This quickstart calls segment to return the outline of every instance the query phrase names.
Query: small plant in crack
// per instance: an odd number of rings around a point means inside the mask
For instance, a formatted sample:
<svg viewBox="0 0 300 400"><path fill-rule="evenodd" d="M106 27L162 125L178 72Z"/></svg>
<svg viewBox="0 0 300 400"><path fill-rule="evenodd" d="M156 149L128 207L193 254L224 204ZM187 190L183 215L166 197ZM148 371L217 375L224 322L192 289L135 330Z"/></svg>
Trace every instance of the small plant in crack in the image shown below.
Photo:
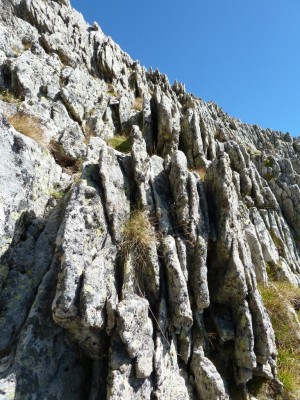
<svg viewBox="0 0 300 400"><path fill-rule="evenodd" d="M109 139L108 138L107 144L114 148L114 149L123 153L128 153L131 151L132 143L132 139L123 134L121 135L117 135Z"/></svg>
<svg viewBox="0 0 300 400"><path fill-rule="evenodd" d="M122 254L126 259L130 253L135 262L145 262L145 258L148 249L151 245L156 244L157 240L157 235L153 226L150 221L146 211L137 209L131 212L130 216L123 226L121 232L122 230L121 250Z"/></svg>
<svg viewBox="0 0 300 400"><path fill-rule="evenodd" d="M143 109L143 97L138 97L136 98L135 99L133 103L132 108L133 109L138 111L142 111Z"/></svg>
<svg viewBox="0 0 300 400"><path fill-rule="evenodd" d="M107 83L107 94L109 94L109 95L117 98L118 96L118 94L112 83Z"/></svg>
<svg viewBox="0 0 300 400"><path fill-rule="evenodd" d="M7 103L18 103L22 100L14 94L11 90L0 87L0 100L1 100Z"/></svg>
<svg viewBox="0 0 300 400"><path fill-rule="evenodd" d="M207 169L203 167L199 167L197 168L193 168L189 171L197 173L198 175L201 179L203 181L205 177L207 170Z"/></svg>
<svg viewBox="0 0 300 400"><path fill-rule="evenodd" d="M83 164L83 160L80 158L76 159L72 157L65 153L63 146L59 143L52 139L49 146L48 147L56 162L58 164L62 167L64 172L70 175L71 175L82 172Z"/></svg>

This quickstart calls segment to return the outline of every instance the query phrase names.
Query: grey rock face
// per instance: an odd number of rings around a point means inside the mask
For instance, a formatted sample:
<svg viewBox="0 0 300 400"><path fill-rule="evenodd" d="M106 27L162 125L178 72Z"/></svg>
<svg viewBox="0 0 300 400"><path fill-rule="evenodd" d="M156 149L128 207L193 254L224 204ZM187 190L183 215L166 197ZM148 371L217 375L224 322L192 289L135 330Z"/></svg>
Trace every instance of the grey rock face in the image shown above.
<svg viewBox="0 0 300 400"><path fill-rule="evenodd" d="M148 316L148 308L149 306L147 300L134 295L130 297L126 296L117 306L117 311L119 318L119 333L122 340L126 346L127 351L130 357L134 359L136 358L136 365L135 369L137 378L146 378L151 375L153 367L153 360L154 346L152 338L153 330L152 322Z"/></svg>
<svg viewBox="0 0 300 400"><path fill-rule="evenodd" d="M39 145L32 139L18 133L11 125L2 113L0 116L1 150L0 170L1 190L0 199L1 203L0 220L0 247L3 254L11 243L14 235L16 223L24 213L33 213L37 217L42 217L48 201L51 196L51 192L54 191L55 185L59 185L61 178L61 169L55 162L48 150Z"/></svg>
<svg viewBox="0 0 300 400"><path fill-rule="evenodd" d="M257 377L276 381L276 348L274 331L259 291L259 285L267 285L270 276L300 287L299 222L300 175L299 140L280 133L245 124L227 115L215 103L207 103L185 92L184 86L176 82L171 86L166 76L157 71L147 71L125 53L94 24L90 27L67 1L22 0L0 1L0 175L0 399L64 399L203 400L250 399L249 389ZM35 116L38 134L28 125L26 130L9 122L14 114Z"/></svg>
<svg viewBox="0 0 300 400"><path fill-rule="evenodd" d="M226 393L223 382L214 365L209 359L204 356L203 351L201 353L201 349L194 350L193 357L191 367L195 375L195 381L197 390L199 394L199 397L208 398L219 400L223 400L230 399Z"/></svg>

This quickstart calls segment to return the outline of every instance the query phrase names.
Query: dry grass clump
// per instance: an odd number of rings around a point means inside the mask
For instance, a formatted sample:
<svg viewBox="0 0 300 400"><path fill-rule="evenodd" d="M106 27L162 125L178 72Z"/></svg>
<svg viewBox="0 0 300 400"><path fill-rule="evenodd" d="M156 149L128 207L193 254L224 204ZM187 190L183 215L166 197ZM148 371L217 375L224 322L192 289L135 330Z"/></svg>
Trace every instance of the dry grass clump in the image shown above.
<svg viewBox="0 0 300 400"><path fill-rule="evenodd" d="M0 88L0 100L1 100L7 103L17 103L21 100L17 97L16 97L14 93L6 89L2 88Z"/></svg>
<svg viewBox="0 0 300 400"><path fill-rule="evenodd" d="M32 43L26 42L21 43L23 44L23 48L25 52L26 51L32 48Z"/></svg>
<svg viewBox="0 0 300 400"><path fill-rule="evenodd" d="M112 147L117 150L124 153L128 153L131 151L132 143L132 139L124 135L118 135L108 139L107 143Z"/></svg>
<svg viewBox="0 0 300 400"><path fill-rule="evenodd" d="M266 308L268 310L275 333L278 352L278 376L284 387L284 392L278 397L285 400L292 399L300 399L300 327L299 323L300 311L300 289L286 283L280 282L273 282L267 286L259 288ZM292 312L292 308L295 310L296 314Z"/></svg>
<svg viewBox="0 0 300 400"><path fill-rule="evenodd" d="M192 169L192 172L196 172L199 176L202 179L200 180L204 180L207 170L203 167L200 167Z"/></svg>
<svg viewBox="0 0 300 400"><path fill-rule="evenodd" d="M70 175L71 175L82 172L83 164L83 160L79 158L77 159L72 158L72 157L65 153L63 146L59 143L52 139L48 147L49 150L54 158L56 163L62 167L64 172Z"/></svg>
<svg viewBox="0 0 300 400"><path fill-rule="evenodd" d="M133 109L138 111L142 111L143 107L143 97L136 97L134 101L132 107Z"/></svg>
<svg viewBox="0 0 300 400"><path fill-rule="evenodd" d="M19 132L24 135L31 138L43 147L47 147L47 142L44 136L44 129L40 119L22 112L17 112L17 113L7 116L6 117L14 128Z"/></svg>
<svg viewBox="0 0 300 400"><path fill-rule="evenodd" d="M83 163L82 159L75 159L65 153L65 151L62 145L54 140L53 139L48 143L44 135L44 129L41 120L38 118L21 112L16 113L6 117L14 128L19 132L24 135L31 138L44 148L48 149L54 158L56 163L60 165L63 169L65 173L72 175L81 172Z"/></svg>
<svg viewBox="0 0 300 400"><path fill-rule="evenodd" d="M127 258L129 254L132 256L134 261L140 262L144 262L145 256L147 254L147 250L151 245L156 244L157 236L153 226L150 222L149 218L146 211L142 210L135 210L131 212L129 219L123 224L122 230L122 234L121 251L124 257Z"/></svg>
<svg viewBox="0 0 300 400"><path fill-rule="evenodd" d="M90 141L91 137L92 137L96 136L95 131L90 125L86 124L84 128L85 138L83 142L86 145L88 145Z"/></svg>
<svg viewBox="0 0 300 400"><path fill-rule="evenodd" d="M118 97L118 94L113 85L114 84L108 83L107 84L107 94L109 94L109 95L114 97Z"/></svg>

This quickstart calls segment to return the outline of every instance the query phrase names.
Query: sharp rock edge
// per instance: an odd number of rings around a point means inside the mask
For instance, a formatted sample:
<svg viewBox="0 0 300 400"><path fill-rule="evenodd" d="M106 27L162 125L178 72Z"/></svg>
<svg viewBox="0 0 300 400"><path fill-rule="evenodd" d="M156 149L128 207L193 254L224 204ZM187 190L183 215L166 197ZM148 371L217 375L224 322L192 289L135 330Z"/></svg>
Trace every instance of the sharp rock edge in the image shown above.
<svg viewBox="0 0 300 400"><path fill-rule="evenodd" d="M300 285L299 239L300 235L300 141L288 135L248 125L227 115L214 103L207 103L185 92L184 86L176 81L171 87L166 76L157 71L148 71L122 51L95 23L91 26L64 0L0 0L0 135L1 146L0 169L0 399L48 399L217 400L249 398L248 385L256 375L276 381L276 349L273 329L257 287L268 282L267 268L279 278L296 286ZM28 117L29 133L24 134L9 120L15 114ZM125 136L128 153L113 148L111 139ZM34 124L37 130L33 139L30 133ZM131 224L140 224L136 232ZM125 226L130 233L125 240Z"/></svg>

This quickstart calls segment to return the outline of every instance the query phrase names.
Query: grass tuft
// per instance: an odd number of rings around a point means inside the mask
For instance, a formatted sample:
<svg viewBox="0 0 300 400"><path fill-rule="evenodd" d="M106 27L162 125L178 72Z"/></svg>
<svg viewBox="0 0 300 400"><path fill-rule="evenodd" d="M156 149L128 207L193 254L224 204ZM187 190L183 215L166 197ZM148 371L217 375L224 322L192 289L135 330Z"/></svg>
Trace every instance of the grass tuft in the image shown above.
<svg viewBox="0 0 300 400"><path fill-rule="evenodd" d="M124 135L118 135L108 139L107 143L116 150L121 152L124 153L128 153L131 151L132 143L132 139Z"/></svg>
<svg viewBox="0 0 300 400"><path fill-rule="evenodd" d="M122 228L122 232L121 251L125 259L130 253L135 262L144 262L145 256L150 246L156 243L157 239L157 236L154 228L151 224L146 211L140 210L132 211L128 220L124 224Z"/></svg>
<svg viewBox="0 0 300 400"><path fill-rule="evenodd" d="M57 164L58 164L62 167L64 172L71 175L82 172L83 163L82 159L75 159L66 154L62 145L52 139L49 144L44 135L44 129L41 121L39 118L20 112L14 114L6 117L14 128L19 132L24 135L31 138L44 148L48 149L54 158Z"/></svg>
<svg viewBox="0 0 300 400"><path fill-rule="evenodd" d="M17 113L7 116L6 117L14 128L19 132L24 135L31 138L37 142L37 143L43 147L47 147L48 144L44 135L44 129L41 121L39 118L26 114L22 112L17 112Z"/></svg>
<svg viewBox="0 0 300 400"><path fill-rule="evenodd" d="M266 173L263 177L267 182L271 181L273 178L273 174L271 173Z"/></svg>
<svg viewBox="0 0 300 400"><path fill-rule="evenodd" d="M268 158L269 159L264 160L264 166L267 167L273 167L274 162L273 160Z"/></svg>
<svg viewBox="0 0 300 400"><path fill-rule="evenodd" d="M65 194L66 193L62 190L54 190L50 193L50 197L54 198L55 200L59 200L63 198Z"/></svg>
<svg viewBox="0 0 300 400"><path fill-rule="evenodd" d="M109 95L114 97L118 97L118 94L113 85L114 84L108 83L107 84L107 94L109 94Z"/></svg>
<svg viewBox="0 0 300 400"><path fill-rule="evenodd" d="M0 100L1 100L7 103L17 103L21 100L19 98L15 96L15 94L11 91L0 87Z"/></svg>
<svg viewBox="0 0 300 400"><path fill-rule="evenodd" d="M276 342L278 350L278 376L284 386L284 392L277 398L286 399L298 399L300 395L300 329L299 320L296 319L300 317L299 309L300 307L300 288L297 288L287 283L281 282L271 282L268 286L260 287L260 291L266 308L270 316L273 327L275 332ZM292 308L295 310L296 314L292 312Z"/></svg>
<svg viewBox="0 0 300 400"><path fill-rule="evenodd" d="M142 111L143 109L143 97L138 97L136 98L135 99L133 103L132 108L133 109L138 111Z"/></svg>
<svg viewBox="0 0 300 400"><path fill-rule="evenodd" d="M197 167L199 168L195 168L190 171L195 172L199 175L199 177L202 179L200 180L204 180L207 170L203 167Z"/></svg>

